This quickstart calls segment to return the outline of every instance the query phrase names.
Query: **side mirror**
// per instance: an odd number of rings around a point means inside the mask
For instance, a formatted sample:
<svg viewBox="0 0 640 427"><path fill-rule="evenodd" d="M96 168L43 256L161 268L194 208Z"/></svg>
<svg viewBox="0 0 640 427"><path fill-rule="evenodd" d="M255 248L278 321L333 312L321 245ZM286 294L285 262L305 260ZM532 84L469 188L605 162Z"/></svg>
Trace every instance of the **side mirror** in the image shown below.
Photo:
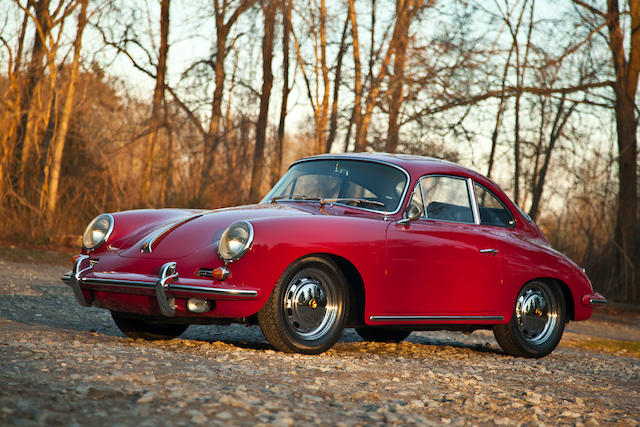
<svg viewBox="0 0 640 427"><path fill-rule="evenodd" d="M407 224L420 218L422 214L422 209L418 206L412 203L406 209L404 214L404 218L402 220L398 221L398 224Z"/></svg>

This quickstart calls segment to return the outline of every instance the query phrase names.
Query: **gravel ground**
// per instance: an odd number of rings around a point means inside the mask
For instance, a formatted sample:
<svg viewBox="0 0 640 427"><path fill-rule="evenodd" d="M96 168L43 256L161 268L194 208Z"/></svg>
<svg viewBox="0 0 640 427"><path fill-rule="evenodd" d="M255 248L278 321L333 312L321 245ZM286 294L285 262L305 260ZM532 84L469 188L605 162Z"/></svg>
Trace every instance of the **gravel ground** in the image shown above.
<svg viewBox="0 0 640 427"><path fill-rule="evenodd" d="M346 330L338 345L322 355L308 356L273 352L257 327L231 326L193 326L178 340L154 342L127 339L116 329L107 311L77 306L70 289L58 279L69 268L0 261L0 425L119 425L128 426L187 425L357 425L380 424L458 425L638 425L640 421L640 360L635 353L584 350L580 343L600 339L640 342L640 317L636 314L600 314L586 322L570 323L558 349L541 360L512 358L501 353L491 333L415 332L401 345L363 343L352 330Z"/></svg>

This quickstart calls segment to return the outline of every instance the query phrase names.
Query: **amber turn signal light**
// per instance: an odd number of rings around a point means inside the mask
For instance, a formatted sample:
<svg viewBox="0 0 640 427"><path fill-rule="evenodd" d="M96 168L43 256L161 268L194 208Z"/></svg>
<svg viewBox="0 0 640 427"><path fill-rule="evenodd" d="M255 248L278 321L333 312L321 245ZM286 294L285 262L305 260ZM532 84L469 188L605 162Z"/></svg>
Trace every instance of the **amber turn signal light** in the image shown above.
<svg viewBox="0 0 640 427"><path fill-rule="evenodd" d="M225 280L229 275L230 272L229 272L228 268L224 267L218 267L212 270L212 277L214 280L221 281Z"/></svg>

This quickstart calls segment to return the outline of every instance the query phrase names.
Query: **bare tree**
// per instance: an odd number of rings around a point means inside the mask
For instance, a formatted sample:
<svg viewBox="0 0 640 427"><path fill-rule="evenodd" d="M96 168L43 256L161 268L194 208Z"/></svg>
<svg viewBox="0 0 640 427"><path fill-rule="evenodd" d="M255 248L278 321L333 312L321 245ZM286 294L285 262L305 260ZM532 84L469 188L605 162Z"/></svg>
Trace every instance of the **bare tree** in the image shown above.
<svg viewBox="0 0 640 427"><path fill-rule="evenodd" d="M272 170L272 185L274 185L280 177L282 165L285 131L285 120L287 115L288 103L288 97L291 90L289 83L289 44L291 35L291 5L290 0L281 0L282 24L282 68L283 74L282 79L283 81L279 119L277 131Z"/></svg>
<svg viewBox="0 0 640 427"><path fill-rule="evenodd" d="M17 139L15 145L15 157L20 160L14 163L14 181L18 181L18 187L23 189L25 172L31 155L33 140L31 129L34 125L32 116L30 120L30 113L33 109L32 105L35 99L34 94L40 80L43 75L44 67L43 61L47 52L46 43L51 30L51 18L49 10L49 0L40 0L38 1L29 1L25 7L18 2L17 3L23 10L25 14L31 17L35 27L33 39L33 45L27 71L27 81L20 99L20 120L17 132ZM34 12L30 12L33 6Z"/></svg>
<svg viewBox="0 0 640 427"><path fill-rule="evenodd" d="M615 99L614 108L617 128L619 183L616 232L615 239L617 250L617 273L624 289L628 300L635 301L640 300L640 260L637 253L638 195L638 178L637 174L638 160L636 100L640 70L640 2L633 0L626 2L628 9L621 12L618 0L607 0L606 12L601 10L584 1L572 0L597 19L605 23L608 30L608 46L611 54L615 77L613 88ZM625 36L621 20L627 15L629 20L628 32ZM628 37L629 49L625 51L625 37Z"/></svg>
<svg viewBox="0 0 640 427"><path fill-rule="evenodd" d="M396 18L402 22L397 22L392 40L393 46L392 46L394 58L393 72L390 76L388 91L389 107L389 120L386 144L385 149L388 152L395 152L399 142L399 132L400 126L399 119L400 111L404 98L403 90L405 77L406 57L409 44L409 33L411 24L414 18L425 5L425 0L405 0L396 2Z"/></svg>
<svg viewBox="0 0 640 427"><path fill-rule="evenodd" d="M141 185L140 199L142 203L149 205L150 201L150 190L151 186L153 161L155 148L159 130L163 124L163 115L161 111L165 93L165 81L167 69L167 58L169 47L168 40L170 15L170 0L161 0L160 5L160 44L158 52L158 59L156 67L155 86L153 93L151 116L149 122L149 128L146 147Z"/></svg>
<svg viewBox="0 0 640 427"><path fill-rule="evenodd" d="M202 159L202 169L201 179L197 193L197 199L201 200L209 185L213 155L221 139L220 126L222 115L222 107L226 74L224 65L228 51L227 43L231 29L241 15L255 4L256 0L239 0L233 9L233 0L214 0L214 17L216 32L216 52L213 66L215 75L215 87L211 104L209 125L204 137L204 147Z"/></svg>
<svg viewBox="0 0 640 427"><path fill-rule="evenodd" d="M364 107L358 114L354 109L354 121L356 125L355 146L355 151L365 151L368 145L367 140L367 135L374 108L377 104L382 85L388 73L388 69L392 56L397 56L395 62L397 66L393 72L397 72L398 82L394 87L396 99L396 106L399 110L402 100L402 87L400 83L403 79L406 49L405 43L408 43L408 33L411 22L424 5L424 0L398 0L396 4L395 18L392 36L388 43L385 55L380 63L379 70L376 76L371 75L367 96L364 101ZM357 36L358 26L354 25L355 17L355 9L350 1L350 16L352 16L352 38ZM354 59L355 67L359 68L359 53L355 52L357 43L354 43ZM355 86L359 85L357 76ZM355 118L360 115L359 123Z"/></svg>
<svg viewBox="0 0 640 427"><path fill-rule="evenodd" d="M80 60L80 53L82 46L82 40L84 31L87 21L87 10L88 0L79 0L80 6L80 12L78 17L77 28L75 37L73 58L62 110L52 147L47 160L44 175L44 182L41 199L46 200L45 211L45 215L48 221L52 221L57 204L62 158L68 130L74 99L73 101Z"/></svg>
<svg viewBox="0 0 640 427"><path fill-rule="evenodd" d="M263 78L262 89L260 97L260 109L258 119L256 126L256 133L249 199L252 202L257 202L261 195L261 189L263 180L265 139L268 122L268 115L271 92L273 81L272 62L274 41L275 23L275 18L277 7L277 0L266 0L262 7L265 23L262 44L262 64Z"/></svg>

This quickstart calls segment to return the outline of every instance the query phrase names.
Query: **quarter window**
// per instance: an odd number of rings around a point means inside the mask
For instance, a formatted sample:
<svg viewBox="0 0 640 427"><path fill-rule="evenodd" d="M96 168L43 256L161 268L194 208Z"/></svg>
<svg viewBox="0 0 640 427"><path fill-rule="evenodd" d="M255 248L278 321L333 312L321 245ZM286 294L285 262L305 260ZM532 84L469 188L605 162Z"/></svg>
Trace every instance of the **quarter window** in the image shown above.
<svg viewBox="0 0 640 427"><path fill-rule="evenodd" d="M468 192L466 179L453 177L441 176L430 176L422 179L420 183L425 208L425 215L427 219L443 220L448 221L474 223L473 215Z"/></svg>
<svg viewBox="0 0 640 427"><path fill-rule="evenodd" d="M474 186L479 209L480 221L482 225L488 225L506 227L511 227L515 225L513 217L500 200L491 192L479 184L475 183Z"/></svg>

